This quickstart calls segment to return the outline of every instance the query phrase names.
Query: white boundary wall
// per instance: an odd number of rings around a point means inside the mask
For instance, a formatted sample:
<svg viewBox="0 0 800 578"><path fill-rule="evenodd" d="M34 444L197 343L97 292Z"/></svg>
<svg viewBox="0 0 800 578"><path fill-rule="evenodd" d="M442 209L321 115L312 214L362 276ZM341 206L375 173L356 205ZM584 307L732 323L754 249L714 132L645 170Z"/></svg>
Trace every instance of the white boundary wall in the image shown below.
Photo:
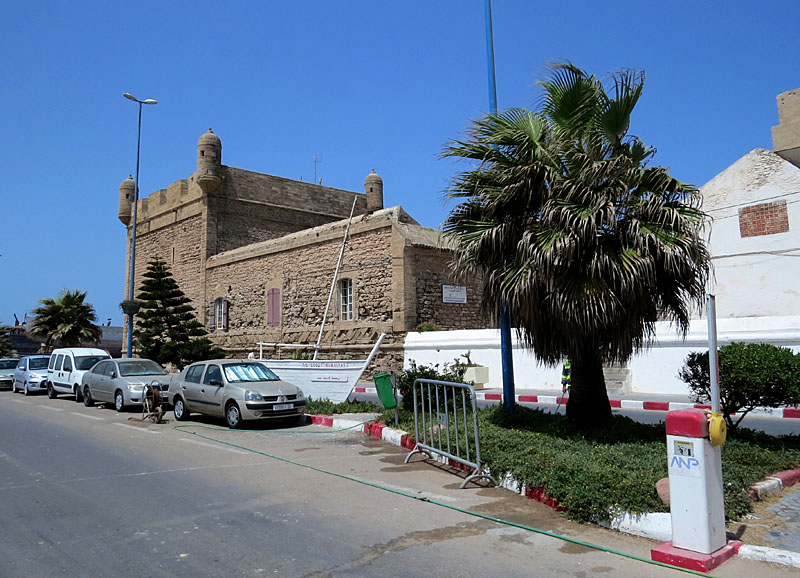
<svg viewBox="0 0 800 578"><path fill-rule="evenodd" d="M627 364L631 371L631 393L642 393L688 395L688 388L677 376L688 354L693 351L707 350L707 320L693 320L685 340L666 323L658 323L655 343L647 350L633 357ZM490 367L488 388L502 388L502 374L499 330L481 330L435 331L421 333L411 332L406 336L404 362L407 368L413 359L418 365L430 365L450 363L468 352L472 362ZM800 316L727 318L717 320L718 341L721 346L735 341L770 343L777 346L789 347L800 353ZM531 389L560 391L561 366L550 368L540 365L534 356L522 348L512 331L515 386L518 390Z"/></svg>

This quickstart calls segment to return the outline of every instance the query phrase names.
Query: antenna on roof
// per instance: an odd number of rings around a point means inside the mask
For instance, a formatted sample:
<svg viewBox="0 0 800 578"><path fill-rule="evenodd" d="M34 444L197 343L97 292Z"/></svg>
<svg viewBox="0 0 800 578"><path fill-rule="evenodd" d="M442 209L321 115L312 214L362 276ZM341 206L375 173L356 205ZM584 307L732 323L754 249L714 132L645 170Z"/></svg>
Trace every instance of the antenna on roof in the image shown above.
<svg viewBox="0 0 800 578"><path fill-rule="evenodd" d="M317 164L321 162L321 160L315 153L314 158L314 183L320 182L318 183L321 184L321 178L318 179L317 174Z"/></svg>

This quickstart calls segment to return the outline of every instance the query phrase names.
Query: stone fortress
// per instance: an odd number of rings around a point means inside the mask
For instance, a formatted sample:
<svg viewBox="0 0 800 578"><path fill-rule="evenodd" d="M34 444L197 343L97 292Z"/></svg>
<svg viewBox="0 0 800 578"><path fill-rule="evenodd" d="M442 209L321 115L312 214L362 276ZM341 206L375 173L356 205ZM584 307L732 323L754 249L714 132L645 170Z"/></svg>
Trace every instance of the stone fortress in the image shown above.
<svg viewBox="0 0 800 578"><path fill-rule="evenodd" d="M373 171L366 177L364 194L250 171L223 165L221 140L209 129L197 143L197 172L139 200L137 208L135 294L150 259L162 258L210 331L210 338L234 357L258 350L256 342L315 343L320 328L350 212L355 203L348 241L325 328L320 357L364 357L381 332L387 333L377 367L397 369L403 354L403 337L422 323L431 323L442 329L466 329L490 327L489 318L480 311L480 279L456 280L449 271L450 253L436 230L421 226L400 207L383 207L383 180ZM135 183L130 177L120 184L118 217L127 227L127 265L129 269ZM125 296L130 273L126 271ZM280 352L264 351L269 357Z"/></svg>

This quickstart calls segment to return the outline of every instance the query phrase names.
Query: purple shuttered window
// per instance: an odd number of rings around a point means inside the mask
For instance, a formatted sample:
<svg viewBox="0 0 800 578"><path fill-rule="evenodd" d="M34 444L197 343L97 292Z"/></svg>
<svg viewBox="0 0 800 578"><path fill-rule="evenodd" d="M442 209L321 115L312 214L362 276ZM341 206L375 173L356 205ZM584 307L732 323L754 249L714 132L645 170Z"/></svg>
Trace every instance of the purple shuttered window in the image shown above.
<svg viewBox="0 0 800 578"><path fill-rule="evenodd" d="M278 326L280 323L280 289L274 288L267 291L267 321L269 326Z"/></svg>

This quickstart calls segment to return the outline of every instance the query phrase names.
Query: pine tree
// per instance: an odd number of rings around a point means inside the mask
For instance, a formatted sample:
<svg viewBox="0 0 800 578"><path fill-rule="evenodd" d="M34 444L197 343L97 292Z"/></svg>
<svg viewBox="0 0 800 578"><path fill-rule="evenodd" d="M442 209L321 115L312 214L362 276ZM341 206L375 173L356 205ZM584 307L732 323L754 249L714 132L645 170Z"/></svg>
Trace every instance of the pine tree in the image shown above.
<svg viewBox="0 0 800 578"><path fill-rule="evenodd" d="M206 337L207 332L202 324L198 321L190 300L181 290L165 262L157 257L149 263L137 296L140 308L136 316L136 326L133 335L136 340L136 353L142 357L154 360L162 364L172 364L180 368L190 363L205 359L224 357L226 352L216 346Z"/></svg>

